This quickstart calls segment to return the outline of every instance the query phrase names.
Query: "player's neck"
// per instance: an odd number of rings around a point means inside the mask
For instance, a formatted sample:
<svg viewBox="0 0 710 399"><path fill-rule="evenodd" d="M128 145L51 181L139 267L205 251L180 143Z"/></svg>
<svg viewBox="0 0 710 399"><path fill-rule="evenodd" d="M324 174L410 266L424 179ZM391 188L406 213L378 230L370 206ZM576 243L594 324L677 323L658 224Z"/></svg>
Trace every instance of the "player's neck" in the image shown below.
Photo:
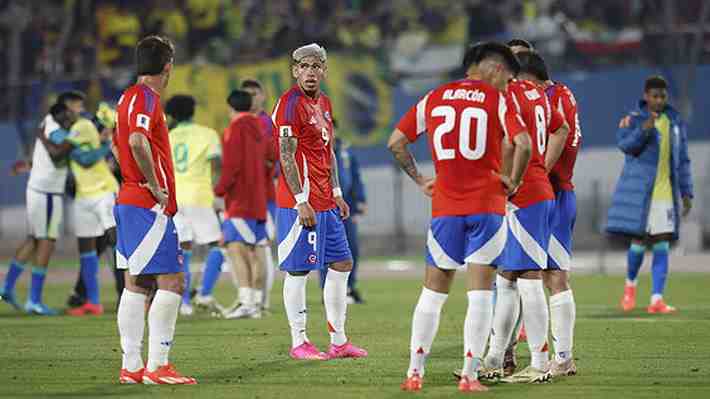
<svg viewBox="0 0 710 399"><path fill-rule="evenodd" d="M317 89L310 91L305 90L303 87L299 85L300 90L308 97L315 100L316 99L318 98L320 92L319 89Z"/></svg>
<svg viewBox="0 0 710 399"><path fill-rule="evenodd" d="M163 88L162 77L158 75L159 76L139 76L137 82L138 84L142 84L149 87L159 95L162 95Z"/></svg>

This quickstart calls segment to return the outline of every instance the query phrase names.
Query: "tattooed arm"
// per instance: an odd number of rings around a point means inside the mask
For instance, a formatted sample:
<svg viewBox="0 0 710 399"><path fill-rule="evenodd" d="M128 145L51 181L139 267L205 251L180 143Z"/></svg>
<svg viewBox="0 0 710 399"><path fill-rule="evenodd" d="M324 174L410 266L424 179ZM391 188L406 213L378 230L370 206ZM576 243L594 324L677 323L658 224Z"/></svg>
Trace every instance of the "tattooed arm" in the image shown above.
<svg viewBox="0 0 710 399"><path fill-rule="evenodd" d="M396 128L391 135L388 142L388 147L401 169L405 171L410 178L415 181L426 195L431 196L433 188L434 180L433 178L424 177L419 171L414 157L407 148L409 140L403 132Z"/></svg>
<svg viewBox="0 0 710 399"><path fill-rule="evenodd" d="M298 141L296 137L283 135L279 137L280 159L281 171L288 186L296 200L300 223L307 227L313 227L316 223L315 212L309 203L306 195L303 191L298 168L295 157Z"/></svg>

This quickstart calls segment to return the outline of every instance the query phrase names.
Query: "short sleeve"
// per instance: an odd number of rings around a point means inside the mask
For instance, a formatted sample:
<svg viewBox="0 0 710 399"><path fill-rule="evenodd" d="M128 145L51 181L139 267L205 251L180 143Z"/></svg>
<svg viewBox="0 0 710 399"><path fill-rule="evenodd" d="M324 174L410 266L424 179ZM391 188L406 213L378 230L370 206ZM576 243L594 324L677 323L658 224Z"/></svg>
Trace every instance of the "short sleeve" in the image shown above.
<svg viewBox="0 0 710 399"><path fill-rule="evenodd" d="M158 100L157 95L148 88L143 86L138 88L132 97L128 99L129 103L128 108L128 132L133 133L135 132L142 133L149 137L153 128L156 124L156 109L158 105Z"/></svg>
<svg viewBox="0 0 710 399"><path fill-rule="evenodd" d="M418 136L426 131L426 108L428 99L431 93L428 93L400 119L397 125L397 129L404 133L410 142L413 142L417 140Z"/></svg>
<svg viewBox="0 0 710 399"><path fill-rule="evenodd" d="M60 144L66 140L70 135L70 131L61 128L57 129L56 129L49 133L49 140L54 144Z"/></svg>
<svg viewBox="0 0 710 399"><path fill-rule="evenodd" d="M299 106L300 92L293 90L281 98L275 106L272 118L276 127L278 136L281 137L298 137L300 134L301 118Z"/></svg>
<svg viewBox="0 0 710 399"><path fill-rule="evenodd" d="M514 138L519 134L528 132L525 124L517 110L518 109L510 96L505 96L501 93L499 96L499 105L498 110L500 123L503 129L504 134L512 144Z"/></svg>

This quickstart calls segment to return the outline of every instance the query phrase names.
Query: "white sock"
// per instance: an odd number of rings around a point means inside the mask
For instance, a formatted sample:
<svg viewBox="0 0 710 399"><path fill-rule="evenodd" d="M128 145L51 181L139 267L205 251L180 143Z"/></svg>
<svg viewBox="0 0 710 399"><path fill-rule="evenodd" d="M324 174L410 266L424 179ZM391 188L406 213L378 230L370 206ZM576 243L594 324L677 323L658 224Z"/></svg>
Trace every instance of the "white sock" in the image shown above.
<svg viewBox="0 0 710 399"><path fill-rule="evenodd" d="M252 288L251 291L251 303L254 308L261 311L263 295L263 290L254 288Z"/></svg>
<svg viewBox="0 0 710 399"><path fill-rule="evenodd" d="M658 301L662 300L663 298L662 294L653 294L651 297L651 302L649 303L653 304Z"/></svg>
<svg viewBox="0 0 710 399"><path fill-rule="evenodd" d="M531 366L538 369L542 370L546 369L548 359L547 336L549 325L549 314L542 280L524 279L518 279L518 285L520 294L522 301L522 308L523 320L527 334L528 344L531 354Z"/></svg>
<svg viewBox="0 0 710 399"><path fill-rule="evenodd" d="M469 377L477 378L477 370L485 352L486 346L491 329L493 316L492 299L493 293L489 290L472 290L467 293L468 299L468 306L464 326L464 365L462 370L462 374Z"/></svg>
<svg viewBox="0 0 710 399"><path fill-rule="evenodd" d="M169 352L172 346L178 312L182 296L167 290L158 289L152 302L148 315L149 337L149 352L147 368L149 372L154 372L157 368L168 364L168 358Z"/></svg>
<svg viewBox="0 0 710 399"><path fill-rule="evenodd" d="M423 287L417 304L415 308L412 320L412 332L410 346L410 364L407 374L410 378L415 372L423 377L425 370L425 362L426 358L430 352L432 344L438 330L441 311L449 294L439 293Z"/></svg>
<svg viewBox="0 0 710 399"><path fill-rule="evenodd" d="M270 246L264 246L265 256L265 265L266 269L265 280L265 285L263 293L261 302L264 308L270 308L270 293L274 283L275 275L275 270L273 254Z"/></svg>
<svg viewBox="0 0 710 399"><path fill-rule="evenodd" d="M239 301L241 305L246 307L250 307L252 303L252 289L249 287L245 287L243 286L239 288Z"/></svg>
<svg viewBox="0 0 710 399"><path fill-rule="evenodd" d="M345 334L345 324L347 308L347 283L350 272L340 272L329 268L326 278L323 291L324 302L331 342L334 345L342 345L347 342L347 338Z"/></svg>
<svg viewBox="0 0 710 399"><path fill-rule="evenodd" d="M567 290L549 297L551 328L555 352L555 359L559 362L563 362L572 357L573 338L576 314L575 304L573 294L571 290Z"/></svg>
<svg viewBox="0 0 710 399"><path fill-rule="evenodd" d="M120 301L117 313L117 319L120 337L121 346L123 354L122 359L122 368L132 372L136 371L144 367L143 361L141 355L145 324L145 309L146 295L124 289Z"/></svg>
<svg viewBox="0 0 710 399"><path fill-rule="evenodd" d="M306 301L306 287L307 275L299 276L295 276L287 273L284 280L283 295L285 308L291 332L293 348L297 347L308 341L306 333L307 314Z"/></svg>
<svg viewBox="0 0 710 399"><path fill-rule="evenodd" d="M503 366L504 354L511 336L520 309L520 296L518 290L516 281L511 281L497 274L496 278L497 300L492 325L489 351L484 363L489 367L500 368Z"/></svg>

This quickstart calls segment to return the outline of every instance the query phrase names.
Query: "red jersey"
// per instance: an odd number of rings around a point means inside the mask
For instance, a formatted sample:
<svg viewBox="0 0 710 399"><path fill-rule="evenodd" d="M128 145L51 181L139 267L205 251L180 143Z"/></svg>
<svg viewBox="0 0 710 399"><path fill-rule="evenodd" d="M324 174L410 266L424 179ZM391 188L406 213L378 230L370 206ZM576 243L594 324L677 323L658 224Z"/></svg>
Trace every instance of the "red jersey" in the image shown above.
<svg viewBox="0 0 710 399"><path fill-rule="evenodd" d="M234 118L225 130L223 141L222 169L219 182L215 188L215 194L220 197L224 197L227 216L260 220L266 220L267 206L267 160L273 160L273 153L269 148L270 141L264 137L261 123L257 117L248 113L241 113Z"/></svg>
<svg viewBox="0 0 710 399"><path fill-rule="evenodd" d="M569 127L570 131L563 151L558 161L553 168L549 176L553 188L556 192L561 190L568 191L574 190L574 186L572 182L573 172L582 138L576 101L574 95L568 87L561 83L556 83L546 88L546 94L550 100L551 106L563 115Z"/></svg>
<svg viewBox="0 0 710 399"><path fill-rule="evenodd" d="M516 135L524 132L526 128L500 91L483 81L465 79L440 86L430 92L404 115L396 127L413 143L426 130L436 175L432 201L432 217L480 214L485 213L505 214L506 193L499 176L501 165L501 143L506 136L510 141Z"/></svg>
<svg viewBox="0 0 710 399"><path fill-rule="evenodd" d="M269 143L268 144L273 150L275 154L276 141L274 137L274 128L272 119L266 112L262 111L258 116L259 119L262 125L263 132ZM276 162L273 162L271 167L267 169L267 199L270 203L276 199L274 179L276 175Z"/></svg>
<svg viewBox="0 0 710 399"><path fill-rule="evenodd" d="M532 145L532 153L528 167L523 177L522 183L517 193L511 198L511 202L518 207L527 207L541 201L555 199L554 193L550 184L545 166L545 154L548 135L558 130L565 121L558 111L552 108L548 98L542 88L532 82L524 80L514 80L508 84L508 93L528 129Z"/></svg>
<svg viewBox="0 0 710 399"><path fill-rule="evenodd" d="M156 201L148 189L139 185L147 182L133 157L129 142L129 135L133 133L143 134L148 140L151 146L151 153L154 163L154 169L159 185L168 191L168 203L164 212L168 216L174 215L177 211L176 196L173 165L166 121L160 101L160 95L148 86L143 84L137 84L127 89L119 100L117 108L117 121L113 140L118 152L122 181L117 200L118 204L131 205L149 209L156 205Z"/></svg>
<svg viewBox="0 0 710 399"><path fill-rule="evenodd" d="M276 126L276 134L281 137L295 137L298 141L295 156L304 193L306 193L309 202L315 211L326 211L336 207L332 191L331 175L332 171L332 145L334 134L331 115L332 111L330 100L325 94L321 93L315 99L307 96L298 86L294 86L279 98L272 116ZM277 206L284 208L293 208L297 203L282 173L278 178L277 193Z"/></svg>

